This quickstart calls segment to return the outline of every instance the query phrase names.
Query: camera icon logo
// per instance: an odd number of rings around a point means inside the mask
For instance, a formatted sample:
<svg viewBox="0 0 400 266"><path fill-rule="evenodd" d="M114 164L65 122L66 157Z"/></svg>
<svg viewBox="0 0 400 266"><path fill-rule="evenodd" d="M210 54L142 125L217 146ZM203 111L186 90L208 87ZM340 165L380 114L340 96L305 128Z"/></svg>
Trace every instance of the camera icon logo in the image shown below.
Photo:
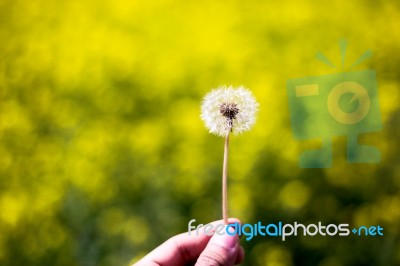
<svg viewBox="0 0 400 266"><path fill-rule="evenodd" d="M364 118L368 114L370 107L370 100L368 92L365 88L358 83L349 81L348 81L337 84L332 90L329 94L328 97L327 107L330 114L337 122L344 124L353 124L358 122ZM340 97L347 93L351 93L353 96L349 104L358 99L359 101L358 108L354 111L349 113L342 111L339 105Z"/></svg>
<svg viewBox="0 0 400 266"><path fill-rule="evenodd" d="M351 72L342 72L320 76L291 79L287 80L287 90L292 131L295 138L299 140L322 139L322 149L305 151L300 155L299 166L303 168L327 168L332 166L332 139L336 136L347 136L347 162L352 163L379 163L381 158L380 152L376 147L358 144L358 136L363 133L374 132L381 130L382 124L378 98L376 74L374 70L362 70ZM330 62L324 56L318 55L326 62ZM361 61L371 52L368 52L361 57ZM344 53L342 48L342 62L344 62Z"/></svg>

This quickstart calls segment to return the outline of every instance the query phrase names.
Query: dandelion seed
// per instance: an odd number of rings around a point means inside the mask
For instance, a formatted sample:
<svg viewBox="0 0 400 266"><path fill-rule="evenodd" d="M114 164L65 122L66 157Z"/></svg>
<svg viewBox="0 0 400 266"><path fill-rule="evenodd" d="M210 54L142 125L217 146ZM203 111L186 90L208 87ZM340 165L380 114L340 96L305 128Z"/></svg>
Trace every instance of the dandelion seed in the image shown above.
<svg viewBox="0 0 400 266"><path fill-rule="evenodd" d="M222 205L223 219L225 224L228 224L227 184L228 163L229 137L230 132L237 134L241 133L250 129L255 122L255 116L258 109L258 104L253 95L250 91L243 87L240 87L236 89L231 86L228 87L224 86L209 92L204 98L201 108L201 118L204 122L210 133L225 137L224 154L222 181Z"/></svg>

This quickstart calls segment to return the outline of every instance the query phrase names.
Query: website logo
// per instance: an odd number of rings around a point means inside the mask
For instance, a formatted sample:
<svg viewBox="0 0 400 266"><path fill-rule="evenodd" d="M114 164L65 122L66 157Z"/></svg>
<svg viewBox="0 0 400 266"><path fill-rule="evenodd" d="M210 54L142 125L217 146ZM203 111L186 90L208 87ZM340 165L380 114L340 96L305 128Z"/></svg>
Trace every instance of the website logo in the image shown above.
<svg viewBox="0 0 400 266"><path fill-rule="evenodd" d="M260 221L254 224L245 224L233 223L228 225L220 224L216 225L210 224L202 225L204 224L194 225L197 219L191 219L188 224L188 233L189 235L193 234L198 235L201 233L208 235L216 234L221 235L225 234L234 235L245 236L246 241L251 241L255 236L268 237L280 237L282 241L285 241L288 237L301 235L306 236L314 236L318 235L323 236L349 236L352 234L358 236L383 236L383 229L380 225L374 226L361 226L350 229L350 225L345 223L336 225L337 224L331 224L325 225L321 222L306 225L295 222L293 224L280 222L265 224Z"/></svg>
<svg viewBox="0 0 400 266"><path fill-rule="evenodd" d="M287 80L287 90L292 130L294 137L299 140L322 139L322 149L305 151L301 155L299 159L299 166L303 168L327 168L332 166L332 139L336 136L347 136L347 162L352 163L379 163L381 158L380 152L376 147L358 144L358 136L363 133L380 131L382 127L377 88L376 74L374 70L360 70L362 71L344 72L320 76L291 79ZM346 41L341 41L340 46L342 61L342 69L344 69L344 61L346 49ZM354 67L373 54L367 50L350 68ZM337 67L320 52L316 57L331 67Z"/></svg>

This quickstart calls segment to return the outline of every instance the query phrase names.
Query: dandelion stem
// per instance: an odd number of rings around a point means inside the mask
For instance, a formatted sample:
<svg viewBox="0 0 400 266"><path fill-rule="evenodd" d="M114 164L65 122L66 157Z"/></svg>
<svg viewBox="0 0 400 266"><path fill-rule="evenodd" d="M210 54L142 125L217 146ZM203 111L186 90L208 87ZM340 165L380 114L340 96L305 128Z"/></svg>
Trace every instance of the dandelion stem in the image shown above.
<svg viewBox="0 0 400 266"><path fill-rule="evenodd" d="M223 220L225 224L228 224L228 209L227 190L227 182L228 166L228 162L229 142L229 137L230 129L226 134L225 138L224 153L223 167L222 182L222 208Z"/></svg>

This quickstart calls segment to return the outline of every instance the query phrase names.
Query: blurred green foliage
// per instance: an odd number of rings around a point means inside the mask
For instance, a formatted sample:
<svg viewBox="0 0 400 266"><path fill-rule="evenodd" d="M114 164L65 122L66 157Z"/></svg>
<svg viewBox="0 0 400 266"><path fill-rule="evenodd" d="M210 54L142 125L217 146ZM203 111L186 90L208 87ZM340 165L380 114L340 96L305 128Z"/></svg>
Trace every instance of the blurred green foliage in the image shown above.
<svg viewBox="0 0 400 266"><path fill-rule="evenodd" d="M220 219L222 139L208 134L198 117L202 96L212 88L223 84L244 85L252 90L260 103L258 122L251 132L231 139L229 193L230 215L249 223L278 221L312 223L348 223L355 226L381 224L386 236L378 238L332 237L293 237L284 242L278 239L258 237L249 242L243 241L247 255L244 265L400 265L400 163L399 52L400 5L398 1L357 0L353 1L206 1L197 2L170 0L148 1L90 1L0 0L0 265L128 265L171 236L187 230L187 222L194 217L199 224ZM336 63L341 62L337 42L341 37L350 41L346 62L351 63L369 48L375 55L355 69L375 69L378 77L380 104L384 126L382 132L363 135L361 141L377 147L383 152L381 164L350 164L346 163L345 138L334 139L334 166L329 169L299 169L297 158L301 151L318 145L317 141L297 142L291 134L285 85L288 78L337 73L314 58L315 53L320 50Z"/></svg>

